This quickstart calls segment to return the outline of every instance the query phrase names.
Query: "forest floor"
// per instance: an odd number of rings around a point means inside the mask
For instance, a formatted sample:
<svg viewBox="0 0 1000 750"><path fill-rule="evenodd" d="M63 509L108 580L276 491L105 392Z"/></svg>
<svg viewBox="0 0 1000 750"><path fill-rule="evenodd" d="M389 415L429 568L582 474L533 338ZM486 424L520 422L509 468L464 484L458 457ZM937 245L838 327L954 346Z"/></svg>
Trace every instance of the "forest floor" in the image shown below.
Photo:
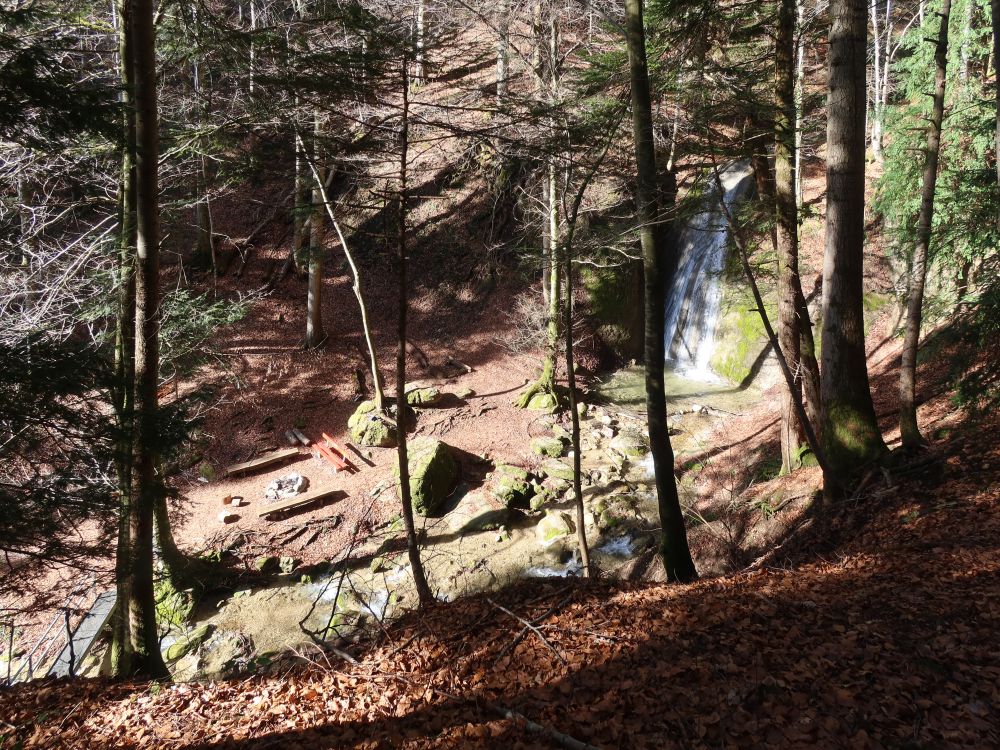
<svg viewBox="0 0 1000 750"><path fill-rule="evenodd" d="M988 436L1000 428L996 415L975 423L953 413L938 441L906 471L874 479L847 501L806 514L779 552L765 563L733 575L682 585L574 580L521 582L493 594L468 597L402 616L375 640L333 652L302 652L312 663L276 662L267 673L225 681L161 685L90 680L33 683L0 692L0 747L171 748L461 747L559 747L554 731L600 747L991 747L1000 743L1000 657L995 642L1000 625L1000 449Z"/></svg>

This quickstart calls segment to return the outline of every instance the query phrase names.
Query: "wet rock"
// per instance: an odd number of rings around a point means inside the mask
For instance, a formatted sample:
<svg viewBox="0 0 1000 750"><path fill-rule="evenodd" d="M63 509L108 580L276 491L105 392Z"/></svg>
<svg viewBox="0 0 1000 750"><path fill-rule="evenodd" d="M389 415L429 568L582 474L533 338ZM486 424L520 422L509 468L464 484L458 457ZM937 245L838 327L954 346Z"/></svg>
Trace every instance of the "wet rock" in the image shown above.
<svg viewBox="0 0 1000 750"><path fill-rule="evenodd" d="M554 457L558 457L562 455L564 448L564 444L562 440L556 437L543 437L534 438L530 442L530 447L533 453L540 456Z"/></svg>
<svg viewBox="0 0 1000 750"><path fill-rule="evenodd" d="M508 465L500 464L493 473L491 481L491 491L494 497L507 508L518 507L526 507L534 492L534 488L531 483L529 474L524 468Z"/></svg>
<svg viewBox="0 0 1000 750"><path fill-rule="evenodd" d="M438 388L432 385L418 382L404 384L404 390L406 403L410 406L431 406L441 401L442 395Z"/></svg>
<svg viewBox="0 0 1000 750"><path fill-rule="evenodd" d="M396 445L397 437L396 428L390 424L377 412L374 401L363 401L348 420L348 427L353 441L360 445L370 447L391 447Z"/></svg>
<svg viewBox="0 0 1000 750"><path fill-rule="evenodd" d="M536 527L536 533L543 546L549 546L562 538L569 536L575 532L575 526L569 515L565 512L548 510Z"/></svg>
<svg viewBox="0 0 1000 750"><path fill-rule="evenodd" d="M448 496L454 491L458 478L458 466L448 446L442 442L422 435L410 441L408 445L408 465L411 500L414 510L419 514L425 516L439 512ZM398 479L398 468L394 468L394 476Z"/></svg>
<svg viewBox="0 0 1000 750"><path fill-rule="evenodd" d="M196 628L188 633L181 639L176 642L169 647L164 655L168 662L176 662L194 651L209 637L214 630L214 625L207 623Z"/></svg>

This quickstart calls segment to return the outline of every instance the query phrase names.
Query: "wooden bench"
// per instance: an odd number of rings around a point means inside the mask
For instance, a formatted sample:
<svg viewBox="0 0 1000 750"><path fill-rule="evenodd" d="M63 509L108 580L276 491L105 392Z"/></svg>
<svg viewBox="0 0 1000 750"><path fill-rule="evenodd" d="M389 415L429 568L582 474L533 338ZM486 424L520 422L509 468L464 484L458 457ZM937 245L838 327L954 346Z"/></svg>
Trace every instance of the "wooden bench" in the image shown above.
<svg viewBox="0 0 1000 750"><path fill-rule="evenodd" d="M262 518L302 507L323 500L328 499L336 495L347 495L342 490L334 489L330 489L316 490L299 495L277 503L265 505L259 510L257 515Z"/></svg>
<svg viewBox="0 0 1000 750"><path fill-rule="evenodd" d="M297 448L287 448L274 451L245 462L235 464L226 468L224 472L224 476L232 476L253 471L277 464L302 455Z"/></svg>

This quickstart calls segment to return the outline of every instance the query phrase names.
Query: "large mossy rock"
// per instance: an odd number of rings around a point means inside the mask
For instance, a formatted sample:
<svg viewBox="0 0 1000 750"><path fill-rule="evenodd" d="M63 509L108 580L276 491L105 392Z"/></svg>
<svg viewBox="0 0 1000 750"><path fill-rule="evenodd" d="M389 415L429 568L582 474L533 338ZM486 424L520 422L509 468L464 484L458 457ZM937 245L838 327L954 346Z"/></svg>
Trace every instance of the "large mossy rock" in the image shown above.
<svg viewBox="0 0 1000 750"><path fill-rule="evenodd" d="M526 406L527 410L539 411L547 413L553 413L558 411L558 400L555 395L546 391L536 393L531 397Z"/></svg>
<svg viewBox="0 0 1000 750"><path fill-rule="evenodd" d="M548 546L565 537L575 533L575 525L568 514L561 511L547 510L536 528L536 533L543 546Z"/></svg>
<svg viewBox="0 0 1000 750"><path fill-rule="evenodd" d="M494 470L491 481L491 491L494 497L507 508L520 507L528 507L529 502L535 491L530 475L524 468L502 464Z"/></svg>
<svg viewBox="0 0 1000 750"><path fill-rule="evenodd" d="M457 484L458 476L458 466L449 447L442 442L422 435L408 442L408 459L409 483L412 506L417 513L424 516L438 513ZM398 482L398 466L393 472Z"/></svg>
<svg viewBox="0 0 1000 750"><path fill-rule="evenodd" d="M360 445L368 447L392 447L396 445L397 439L396 428L390 424L377 412L374 401L363 401L348 420L348 427L353 441Z"/></svg>
<svg viewBox="0 0 1000 750"><path fill-rule="evenodd" d="M431 406L436 404L441 400L442 395L439 389L431 385L417 382L413 383L408 383L404 385L405 398L407 405L412 407Z"/></svg>
<svg viewBox="0 0 1000 750"><path fill-rule="evenodd" d="M603 269L584 269L583 281L587 294L588 306L597 325L595 332L599 341L611 350L616 359L624 361L641 358L643 354L643 271L641 261L632 261L623 268Z"/></svg>

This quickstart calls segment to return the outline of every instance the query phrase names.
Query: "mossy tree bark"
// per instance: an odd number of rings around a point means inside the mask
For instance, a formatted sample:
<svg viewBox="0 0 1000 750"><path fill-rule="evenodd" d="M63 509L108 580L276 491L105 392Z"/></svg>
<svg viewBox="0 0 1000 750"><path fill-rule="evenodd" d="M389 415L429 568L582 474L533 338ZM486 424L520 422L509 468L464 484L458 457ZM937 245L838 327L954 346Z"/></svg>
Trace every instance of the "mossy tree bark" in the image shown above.
<svg viewBox="0 0 1000 750"><path fill-rule="evenodd" d="M838 480L847 480L865 466L879 460L887 452L875 415L867 370L863 310L863 278L867 20L864 0L832 0L830 5L831 23L829 46L827 154L827 212L823 283L823 324L821 386L823 413L822 438L827 459Z"/></svg>
<svg viewBox="0 0 1000 750"><path fill-rule="evenodd" d="M625 0L626 38L630 71L633 136L637 172L636 199L645 277L645 378L648 432L653 461L662 534L661 553L668 580L680 582L694 580L698 576L688 548L685 526L674 475L674 457L669 437L664 380L664 293L665 287L664 268L673 269L677 267L676 248L665 246L666 234L659 225L661 218L658 204L656 159L653 138L652 114L645 45L642 0Z"/></svg>
<svg viewBox="0 0 1000 750"><path fill-rule="evenodd" d="M133 657L132 672L152 678L164 678L169 676L159 648L153 586L153 515L157 497L166 490L157 471L159 431L158 378L160 307L159 279L158 140L158 122L153 11L151 0L132 0L132 41L135 66L136 197L136 316L135 361L136 400L135 463L130 518L131 547L129 621Z"/></svg>
<svg viewBox="0 0 1000 750"><path fill-rule="evenodd" d="M917 225L917 233L908 285L907 313L901 359L899 388L900 396L900 424L902 443L905 448L911 449L921 447L925 442L919 430L916 412L916 363L922 319L922 308L931 233L946 89L948 34L951 0L943 0L939 13L940 27L935 49L935 83L931 115L928 124L920 206Z"/></svg>
<svg viewBox="0 0 1000 750"><path fill-rule="evenodd" d="M407 256L406 230L407 222L409 122L409 83L407 67L408 62L404 56L401 64L402 92L400 139L398 241L398 307L397 328L396 397L398 423L397 436L397 453L400 483L401 508L406 532L408 556L420 607L433 604L434 598L423 570L415 528L409 474L405 410L406 400L405 390L406 374L406 336L408 305Z"/></svg>
<svg viewBox="0 0 1000 750"><path fill-rule="evenodd" d="M805 430L798 416L795 401L802 398L803 380L811 375L809 366L804 362L803 343L811 344L811 324L804 303L799 269L798 250L798 221L796 200L795 149L796 104L795 99L795 48L796 0L780 0L778 23L775 45L775 91L774 176L775 238L778 266L778 337L783 354L795 377L782 398L780 441L783 474L798 468L801 464L799 447L805 442ZM809 339L804 343L803 330L809 328ZM810 352L813 366L816 356Z"/></svg>

